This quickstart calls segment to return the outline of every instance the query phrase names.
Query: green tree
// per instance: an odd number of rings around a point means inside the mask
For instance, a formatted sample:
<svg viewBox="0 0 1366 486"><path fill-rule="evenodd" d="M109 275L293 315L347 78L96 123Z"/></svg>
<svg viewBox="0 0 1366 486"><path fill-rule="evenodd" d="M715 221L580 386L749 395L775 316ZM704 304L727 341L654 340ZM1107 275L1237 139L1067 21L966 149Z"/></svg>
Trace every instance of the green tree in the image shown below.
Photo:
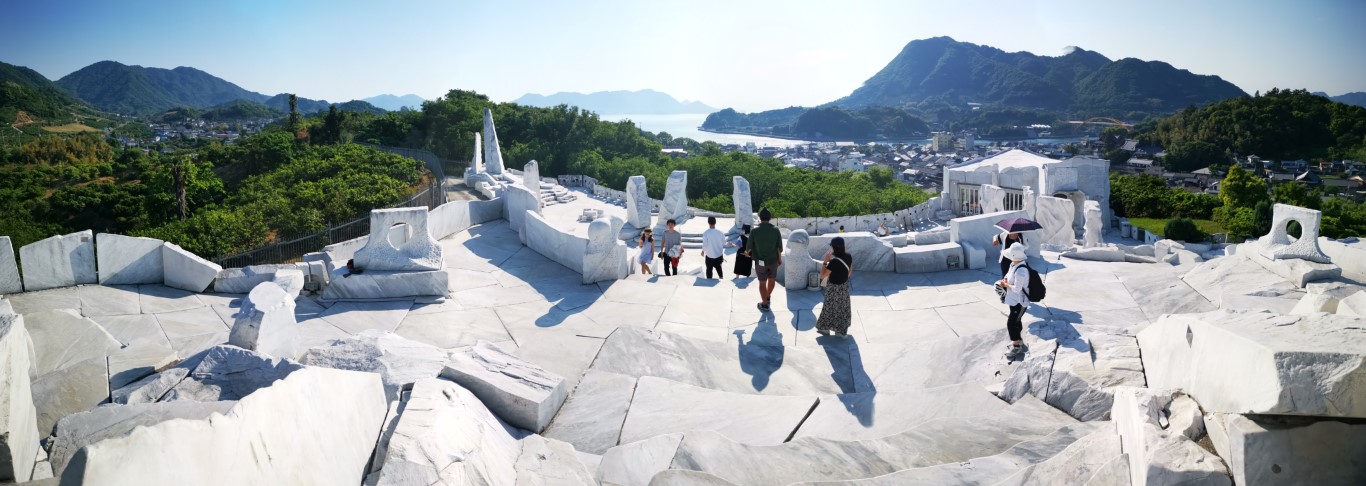
<svg viewBox="0 0 1366 486"><path fill-rule="evenodd" d="M879 166L868 168L867 174L870 181L879 189L884 189L896 181L893 172L890 168Z"/></svg>
<svg viewBox="0 0 1366 486"><path fill-rule="evenodd" d="M1322 203L1321 192L1317 189L1311 189L1307 186L1297 181L1288 181L1277 184L1273 189L1272 194L1272 199L1277 203L1292 205L1312 209L1319 209Z"/></svg>
<svg viewBox="0 0 1366 486"><path fill-rule="evenodd" d="M1258 201L1254 207L1253 214L1253 221L1255 230L1255 234L1267 234L1270 230L1273 217L1273 209L1269 201Z"/></svg>
<svg viewBox="0 0 1366 486"><path fill-rule="evenodd" d="M1257 202L1269 200L1266 182L1245 171L1239 166L1232 166L1228 173L1219 186L1220 197L1225 207L1234 208L1241 208L1251 210Z"/></svg>

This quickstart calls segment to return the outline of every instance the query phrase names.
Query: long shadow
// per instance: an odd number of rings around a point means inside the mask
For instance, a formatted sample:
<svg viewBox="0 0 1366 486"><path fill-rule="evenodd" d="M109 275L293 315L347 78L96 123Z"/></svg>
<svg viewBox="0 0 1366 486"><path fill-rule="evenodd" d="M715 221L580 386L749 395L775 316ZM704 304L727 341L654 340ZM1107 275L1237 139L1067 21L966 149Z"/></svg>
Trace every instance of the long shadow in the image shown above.
<svg viewBox="0 0 1366 486"><path fill-rule="evenodd" d="M776 323L770 314L766 314L757 325L748 342L746 342L743 329L736 329L734 333L737 339L738 355L742 372L752 376L752 385L756 391L762 391L768 386L771 375L782 367L785 356L785 348L782 344L782 334L778 331ZM778 343L773 345L768 343Z"/></svg>
<svg viewBox="0 0 1366 486"><path fill-rule="evenodd" d="M595 284L583 284L579 273L560 264L522 244L514 232L505 223L477 225L468 230L473 237L462 244L471 252L507 274L520 280L549 301L556 304L535 320L535 326L542 328L549 328L563 324L568 318L583 311L601 298L604 292ZM524 253L535 262L522 262L514 260Z"/></svg>
<svg viewBox="0 0 1366 486"><path fill-rule="evenodd" d="M856 417L859 423L866 428L874 426L876 388L864 367L856 338L846 337L822 336L816 340L822 347L832 367L831 376L840 388L841 392L837 397L847 412Z"/></svg>

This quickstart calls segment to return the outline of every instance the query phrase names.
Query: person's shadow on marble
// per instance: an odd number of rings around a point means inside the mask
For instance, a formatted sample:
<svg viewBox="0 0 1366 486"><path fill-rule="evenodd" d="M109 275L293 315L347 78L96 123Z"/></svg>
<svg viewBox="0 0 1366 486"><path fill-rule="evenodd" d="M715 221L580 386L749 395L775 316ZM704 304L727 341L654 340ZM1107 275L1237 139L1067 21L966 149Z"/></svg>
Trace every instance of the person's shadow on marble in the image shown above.
<svg viewBox="0 0 1366 486"><path fill-rule="evenodd" d="M762 391L768 386L771 375L782 367L785 354L785 348L782 344L783 335L777 329L776 322L770 317L764 317L757 325L748 342L746 342L743 329L736 329L734 333L737 339L737 348L741 369L745 373L752 376L752 385L756 391Z"/></svg>

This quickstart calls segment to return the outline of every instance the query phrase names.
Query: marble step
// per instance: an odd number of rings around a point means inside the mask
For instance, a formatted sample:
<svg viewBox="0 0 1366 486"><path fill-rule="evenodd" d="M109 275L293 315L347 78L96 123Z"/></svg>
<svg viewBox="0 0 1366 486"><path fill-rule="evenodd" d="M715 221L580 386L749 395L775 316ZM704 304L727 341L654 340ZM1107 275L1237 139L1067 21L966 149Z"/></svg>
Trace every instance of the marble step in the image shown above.
<svg viewBox="0 0 1366 486"><path fill-rule="evenodd" d="M1004 453L1025 442L1042 441L1058 433L1051 444L1058 450L1101 425L1077 423L1073 420L1049 415L1039 416L1036 409L1012 406L1004 412L986 416L932 420L907 431L881 438L856 441L843 441L815 438L799 438L780 445L762 446L742 444L713 431L692 431L661 436L608 449L599 467L599 480L623 485L648 484L648 479L666 469L683 469L699 471L736 484L753 485L785 485L803 481L841 481L873 478L906 470L961 462Z"/></svg>

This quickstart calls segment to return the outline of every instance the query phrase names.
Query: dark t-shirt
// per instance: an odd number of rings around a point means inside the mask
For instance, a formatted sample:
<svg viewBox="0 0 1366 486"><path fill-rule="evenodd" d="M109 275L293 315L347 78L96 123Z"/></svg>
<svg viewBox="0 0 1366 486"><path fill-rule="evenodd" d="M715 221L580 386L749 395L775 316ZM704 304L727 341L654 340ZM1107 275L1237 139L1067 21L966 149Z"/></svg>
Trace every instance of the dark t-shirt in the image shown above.
<svg viewBox="0 0 1366 486"><path fill-rule="evenodd" d="M776 227L768 223L763 223L752 230L747 247L751 252L751 258L758 261L762 261L766 265L770 265L776 262L781 251L782 239L780 232Z"/></svg>
<svg viewBox="0 0 1366 486"><path fill-rule="evenodd" d="M849 271L852 266L852 255L844 254L846 255L834 256L825 266L830 270L829 283L834 284L842 284L847 282L849 278Z"/></svg>

